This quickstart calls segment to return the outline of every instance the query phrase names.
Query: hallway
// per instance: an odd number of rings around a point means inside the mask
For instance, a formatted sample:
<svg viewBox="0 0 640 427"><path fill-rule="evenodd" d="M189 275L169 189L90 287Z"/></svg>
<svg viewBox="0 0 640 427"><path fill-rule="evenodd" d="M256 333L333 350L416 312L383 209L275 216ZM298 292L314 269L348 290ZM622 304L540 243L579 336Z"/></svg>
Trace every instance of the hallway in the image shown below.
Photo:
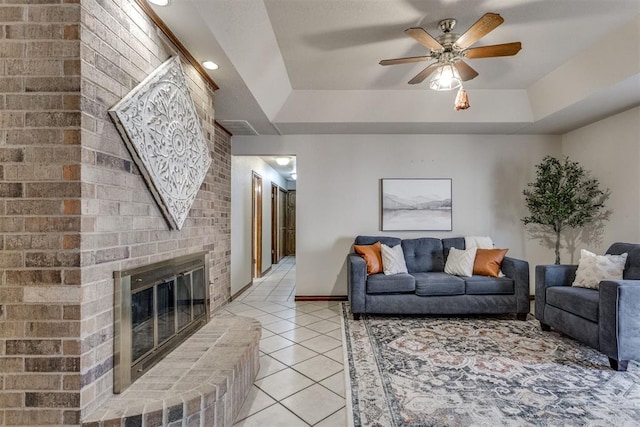
<svg viewBox="0 0 640 427"><path fill-rule="evenodd" d="M222 310L241 316L253 317L262 323L262 337L260 345L260 369L250 393L247 397L234 425L239 427L262 426L304 427L308 426L339 427L347 425L345 393L345 373L343 367L343 354L340 303L331 301L295 302L295 257L286 257L262 278L254 280L254 284Z"/></svg>
<svg viewBox="0 0 640 427"><path fill-rule="evenodd" d="M293 302L295 298L295 276L296 272L295 257L289 256L284 258L277 264L273 264L269 272L262 277L253 279L253 285L246 290L237 298L233 301L251 302L262 301Z"/></svg>

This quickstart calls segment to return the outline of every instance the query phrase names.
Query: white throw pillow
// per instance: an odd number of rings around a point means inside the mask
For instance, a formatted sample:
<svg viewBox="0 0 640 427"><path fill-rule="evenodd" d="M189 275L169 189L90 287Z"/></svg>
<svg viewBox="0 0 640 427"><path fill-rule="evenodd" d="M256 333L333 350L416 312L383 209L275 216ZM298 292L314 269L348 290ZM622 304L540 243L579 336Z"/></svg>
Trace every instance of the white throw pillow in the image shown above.
<svg viewBox="0 0 640 427"><path fill-rule="evenodd" d="M595 289L599 289L599 283L603 280L621 280L623 277L623 272L627 257L627 252L620 255L607 255L599 256L582 248L581 256L576 273L575 280L571 286Z"/></svg>
<svg viewBox="0 0 640 427"><path fill-rule="evenodd" d="M474 262L476 257L477 247L473 247L465 250L460 250L455 248L451 248L444 269L445 273L458 276L471 277L473 273Z"/></svg>
<svg viewBox="0 0 640 427"><path fill-rule="evenodd" d="M397 245L393 247L390 247L382 243L381 248L381 252L383 268L384 275L391 275L401 273L406 273L408 272L405 261L403 251L401 245Z"/></svg>
<svg viewBox="0 0 640 427"><path fill-rule="evenodd" d="M465 248L469 249L470 248L475 247L479 249L493 249L494 247L491 237L487 236L465 236Z"/></svg>

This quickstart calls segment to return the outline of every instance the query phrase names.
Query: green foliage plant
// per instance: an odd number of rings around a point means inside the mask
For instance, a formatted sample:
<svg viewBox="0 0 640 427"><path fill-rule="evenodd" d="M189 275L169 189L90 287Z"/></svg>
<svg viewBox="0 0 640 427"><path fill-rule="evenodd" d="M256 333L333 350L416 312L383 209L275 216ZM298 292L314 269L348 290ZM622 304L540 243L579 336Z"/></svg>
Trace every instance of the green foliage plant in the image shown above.
<svg viewBox="0 0 640 427"><path fill-rule="evenodd" d="M594 178L577 163L572 161L567 157L561 160L548 155L536 167L536 182L528 183L523 193L530 214L522 219L525 225L532 224L553 234L555 251L555 264L560 264L561 234L567 228L577 229L587 226L604 217L608 219L608 215L605 211L605 202L609 197L610 193L609 189L601 190L598 180Z"/></svg>

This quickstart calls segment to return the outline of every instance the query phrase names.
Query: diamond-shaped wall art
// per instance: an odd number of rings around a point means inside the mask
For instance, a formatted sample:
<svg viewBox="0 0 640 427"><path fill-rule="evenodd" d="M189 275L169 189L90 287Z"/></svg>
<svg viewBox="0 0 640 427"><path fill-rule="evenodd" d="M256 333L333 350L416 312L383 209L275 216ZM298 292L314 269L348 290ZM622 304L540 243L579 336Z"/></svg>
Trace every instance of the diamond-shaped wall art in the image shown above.
<svg viewBox="0 0 640 427"><path fill-rule="evenodd" d="M211 159L178 56L169 59L159 67L117 104L109 110L110 114L148 186L171 228L181 229L210 166Z"/></svg>

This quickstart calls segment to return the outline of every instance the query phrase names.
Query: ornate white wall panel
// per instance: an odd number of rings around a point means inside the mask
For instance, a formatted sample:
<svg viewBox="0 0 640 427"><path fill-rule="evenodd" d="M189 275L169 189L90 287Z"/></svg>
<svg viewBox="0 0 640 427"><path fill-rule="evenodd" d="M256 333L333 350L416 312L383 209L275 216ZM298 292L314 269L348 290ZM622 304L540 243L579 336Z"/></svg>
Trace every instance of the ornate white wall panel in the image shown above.
<svg viewBox="0 0 640 427"><path fill-rule="evenodd" d="M142 173L148 186L171 227L177 229L181 229L211 163L211 159L181 66L179 57L172 57L159 67L109 111L132 156Z"/></svg>

